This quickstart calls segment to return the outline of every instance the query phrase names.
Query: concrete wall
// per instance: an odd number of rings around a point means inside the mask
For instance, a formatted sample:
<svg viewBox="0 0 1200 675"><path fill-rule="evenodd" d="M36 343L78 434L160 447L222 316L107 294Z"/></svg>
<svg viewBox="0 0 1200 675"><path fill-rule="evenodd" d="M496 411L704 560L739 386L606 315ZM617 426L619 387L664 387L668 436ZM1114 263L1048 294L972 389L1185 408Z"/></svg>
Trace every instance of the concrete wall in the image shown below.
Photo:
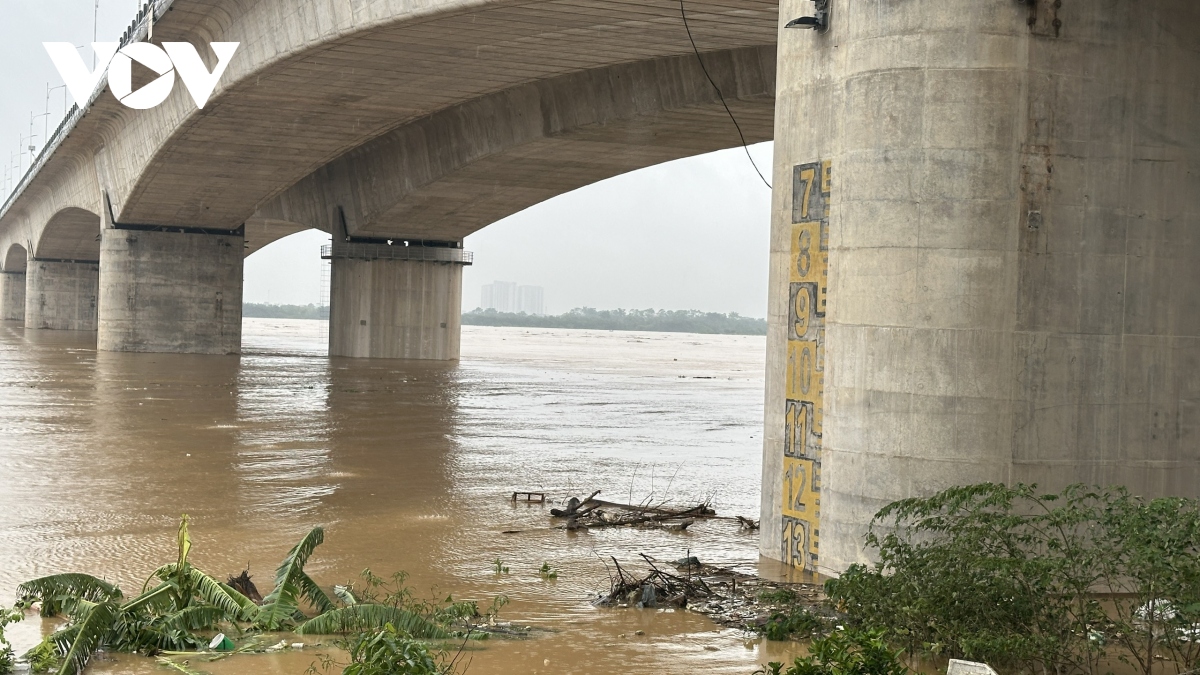
<svg viewBox="0 0 1200 675"><path fill-rule="evenodd" d="M223 235L113 229L107 229L102 232L101 252L98 349L108 351L231 354L240 352L242 296L243 239L241 235Z"/></svg>
<svg viewBox="0 0 1200 675"><path fill-rule="evenodd" d="M30 329L76 330L92 331L97 329L97 299L99 268L95 262L72 262L46 261L34 259L29 261L25 276L26 282L24 309L24 326Z"/></svg>
<svg viewBox="0 0 1200 675"><path fill-rule="evenodd" d="M24 321L25 315L26 272L0 272L0 320L13 321Z"/></svg>
<svg viewBox="0 0 1200 675"><path fill-rule="evenodd" d="M454 263L335 258L332 262L330 302L329 352L331 356L445 360L457 360L460 354L462 266Z"/></svg>
<svg viewBox="0 0 1200 675"><path fill-rule="evenodd" d="M866 557L860 538L873 513L888 501L982 480L1037 482L1049 490L1074 482L1127 485L1137 493L1197 495L1200 490L1200 204L1200 7L1190 0L1036 3L994 2L897 3L890 0L834 0L830 32L787 31L780 42L764 476L762 553L833 574ZM827 283L799 274L806 230L823 244L809 253L828 264ZM784 0L781 22L811 11L811 3ZM825 188L801 174L826 162L831 176ZM811 523L810 541L796 541L797 521ZM804 380L824 385L803 398L797 391ZM808 362L795 356L807 339L815 352ZM815 405L811 417L788 413L804 402ZM795 297L808 282L816 301Z"/></svg>

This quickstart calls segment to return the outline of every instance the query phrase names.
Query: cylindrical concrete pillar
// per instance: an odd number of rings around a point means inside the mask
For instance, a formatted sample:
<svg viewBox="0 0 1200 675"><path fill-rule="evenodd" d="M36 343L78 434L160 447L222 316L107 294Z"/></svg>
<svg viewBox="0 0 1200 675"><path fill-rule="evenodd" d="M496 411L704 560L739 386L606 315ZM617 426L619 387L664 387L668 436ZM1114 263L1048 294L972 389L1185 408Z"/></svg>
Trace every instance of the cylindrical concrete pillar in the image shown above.
<svg viewBox="0 0 1200 675"><path fill-rule="evenodd" d="M97 298L99 267L97 263L84 261L45 261L36 259L29 260L25 276L26 285L24 308L24 327L31 329L74 330L93 331L97 326Z"/></svg>
<svg viewBox="0 0 1200 675"><path fill-rule="evenodd" d="M1146 496L1200 492L1200 215L1200 100L1200 15L1193 0L1037 3L980 2L898 3L887 0L833 0L829 31L785 30L780 45L761 552L831 574L866 558L862 536L874 512L889 501L983 480L1035 482L1054 490L1072 482L1122 484ZM811 13L811 1L784 0L781 21Z"/></svg>
<svg viewBox="0 0 1200 675"><path fill-rule="evenodd" d="M11 321L25 321L26 273L22 271L0 272L0 320Z"/></svg>
<svg viewBox="0 0 1200 675"><path fill-rule="evenodd" d="M244 236L239 233L211 233L121 229L106 229L102 232L99 310L98 349L108 351L157 352L209 354L232 354L240 352Z"/></svg>
<svg viewBox="0 0 1200 675"><path fill-rule="evenodd" d="M336 257L332 259L330 303L329 350L330 356L440 360L458 360L460 353L462 267L461 263L393 259Z"/></svg>

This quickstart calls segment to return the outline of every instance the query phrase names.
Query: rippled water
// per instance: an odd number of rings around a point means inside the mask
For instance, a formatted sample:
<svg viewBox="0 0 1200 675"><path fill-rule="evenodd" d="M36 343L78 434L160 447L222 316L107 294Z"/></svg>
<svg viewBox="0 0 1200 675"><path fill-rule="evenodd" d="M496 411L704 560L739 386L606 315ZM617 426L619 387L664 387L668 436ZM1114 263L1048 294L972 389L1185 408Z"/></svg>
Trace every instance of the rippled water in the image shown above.
<svg viewBox="0 0 1200 675"><path fill-rule="evenodd" d="M218 576L249 567L265 593L278 560L313 524L326 527L326 540L306 569L323 586L345 581L367 566L378 573L406 570L419 594L477 599L484 606L498 593L513 599L501 617L554 631L529 642L493 641L471 655L470 673L690 673L699 668L718 673L749 673L760 661L781 658L780 647L717 628L703 616L682 612L594 609L587 598L607 586L604 558L635 559L638 552L669 559L692 555L753 570L759 565L756 537L723 520L696 523L686 534L623 529L573 533L552 529L547 505L511 504L512 491L546 491L555 501L600 489L608 500L711 500L720 514L758 517L764 342L763 337L463 327L463 360L458 364L330 359L324 355L324 323L246 318L241 357L97 353L92 336L0 325L0 602L11 603L16 584L31 577L75 570L101 575L134 592L157 564L174 559L174 533L180 513L192 515L193 563ZM302 673L313 653L236 657L202 667L213 673ZM150 659L123 657L98 663L95 673L161 673ZM34 618L9 631L23 648L37 641L42 622ZM561 570L558 581L541 581L537 571L544 561ZM494 575L491 562L499 557L511 573Z"/></svg>

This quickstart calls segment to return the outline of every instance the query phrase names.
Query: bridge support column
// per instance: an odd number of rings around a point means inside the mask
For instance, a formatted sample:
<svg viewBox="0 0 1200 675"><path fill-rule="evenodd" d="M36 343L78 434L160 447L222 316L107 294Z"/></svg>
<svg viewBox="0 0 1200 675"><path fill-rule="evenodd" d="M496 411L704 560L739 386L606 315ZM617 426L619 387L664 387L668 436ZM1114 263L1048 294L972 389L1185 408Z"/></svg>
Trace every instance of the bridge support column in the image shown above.
<svg viewBox="0 0 1200 675"><path fill-rule="evenodd" d="M108 229L102 231L98 350L117 351L216 354L233 354L240 352L244 237L241 231L213 233L182 228L132 229Z"/></svg>
<svg viewBox="0 0 1200 675"><path fill-rule="evenodd" d="M95 331L97 326L97 298L99 267L96 261L47 261L34 258L29 261L25 275L26 287L24 294L24 322L26 328L36 329Z"/></svg>
<svg viewBox="0 0 1200 675"><path fill-rule="evenodd" d="M328 256L332 258L330 305L329 352L331 356L435 360L458 360L460 353L462 266L470 263L470 255L459 248L442 247L390 246L383 244L335 244Z"/></svg>
<svg viewBox="0 0 1200 675"><path fill-rule="evenodd" d="M1200 90L1200 17L1192 0L1101 3L833 0L829 31L785 30L780 42L761 550L767 556L832 574L868 557L861 538L873 514L887 502L979 481L1034 482L1051 491L1073 482L1125 485L1137 494L1196 496L1200 488L1200 132L1191 93ZM782 21L812 13L813 3L784 0Z"/></svg>
<svg viewBox="0 0 1200 675"><path fill-rule="evenodd" d="M24 321L25 316L26 272L22 271L0 272L0 320L11 321Z"/></svg>

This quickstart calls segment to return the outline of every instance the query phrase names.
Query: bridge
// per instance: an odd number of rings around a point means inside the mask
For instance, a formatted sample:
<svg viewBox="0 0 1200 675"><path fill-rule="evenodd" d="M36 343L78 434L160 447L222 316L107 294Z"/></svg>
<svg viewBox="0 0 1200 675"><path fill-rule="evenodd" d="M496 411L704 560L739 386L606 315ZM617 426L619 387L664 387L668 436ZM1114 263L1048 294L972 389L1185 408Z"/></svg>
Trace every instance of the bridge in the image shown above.
<svg viewBox="0 0 1200 675"><path fill-rule="evenodd" d="M1191 0L647 0L152 0L132 24L124 40L242 43L206 108L198 110L181 86L153 111L127 110L101 88L65 121L0 213L0 314L28 329L93 330L100 350L229 354L239 351L243 257L286 234L314 228L332 233L331 356L457 359L464 236L563 192L641 167L748 143L775 139L762 523L763 555L829 574L865 558L860 535L875 509L892 500L972 481L1122 483L1139 493L1196 495L1200 484L1200 120L1200 6ZM813 30L784 28L800 16Z"/></svg>

